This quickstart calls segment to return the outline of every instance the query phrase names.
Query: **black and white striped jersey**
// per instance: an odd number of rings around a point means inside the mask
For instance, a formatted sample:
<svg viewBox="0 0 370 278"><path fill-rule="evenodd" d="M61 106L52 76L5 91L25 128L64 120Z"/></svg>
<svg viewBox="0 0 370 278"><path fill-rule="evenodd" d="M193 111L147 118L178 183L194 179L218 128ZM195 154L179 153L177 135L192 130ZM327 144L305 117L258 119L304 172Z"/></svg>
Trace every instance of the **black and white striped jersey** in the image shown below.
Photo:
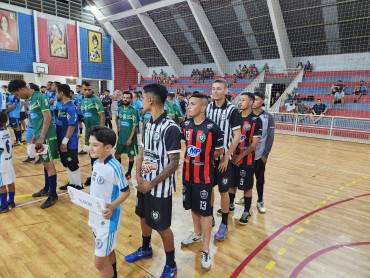
<svg viewBox="0 0 370 278"><path fill-rule="evenodd" d="M220 128L223 133L224 137L224 155L228 151L231 145L233 138L233 130L240 129L241 127L241 117L239 112L238 114L238 109L232 104L225 99L224 103L221 107L217 107L214 101L208 105L206 112L206 117L210 119L216 123ZM218 160L222 159L223 155L221 155Z"/></svg>
<svg viewBox="0 0 370 278"><path fill-rule="evenodd" d="M181 141L180 129L173 120L168 117L166 111L162 115L153 122L152 118L145 124L141 145L143 148L143 160L141 172L143 177L147 181L152 181L156 176L160 174L170 161L169 154L174 153L181 153L181 146L180 139ZM164 181L160 183L151 190L151 195L152 195L158 198L166 198L172 195L176 190L176 176L175 173Z"/></svg>

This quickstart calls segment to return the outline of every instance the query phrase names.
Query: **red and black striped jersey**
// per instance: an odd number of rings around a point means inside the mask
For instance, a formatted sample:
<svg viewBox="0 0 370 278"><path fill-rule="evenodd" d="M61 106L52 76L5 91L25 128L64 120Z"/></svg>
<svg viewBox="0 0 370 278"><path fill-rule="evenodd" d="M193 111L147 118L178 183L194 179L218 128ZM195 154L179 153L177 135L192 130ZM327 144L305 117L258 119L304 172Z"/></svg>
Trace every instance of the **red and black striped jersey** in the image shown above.
<svg viewBox="0 0 370 278"><path fill-rule="evenodd" d="M181 125L181 139L186 142L186 150L184 155L183 172L183 183L198 184L209 184L213 182L214 174L214 169L213 158L215 149L223 148L223 133L215 122L207 118L199 125L195 124L192 118L185 120Z"/></svg>
<svg viewBox="0 0 370 278"><path fill-rule="evenodd" d="M240 142L238 146L234 152L234 154L238 155L244 152L251 144L254 137L262 137L262 120L257 116L253 113L251 113L246 117L242 117L241 134L241 138ZM241 167L252 167L254 164L256 154L256 150L254 150L251 152L240 161Z"/></svg>

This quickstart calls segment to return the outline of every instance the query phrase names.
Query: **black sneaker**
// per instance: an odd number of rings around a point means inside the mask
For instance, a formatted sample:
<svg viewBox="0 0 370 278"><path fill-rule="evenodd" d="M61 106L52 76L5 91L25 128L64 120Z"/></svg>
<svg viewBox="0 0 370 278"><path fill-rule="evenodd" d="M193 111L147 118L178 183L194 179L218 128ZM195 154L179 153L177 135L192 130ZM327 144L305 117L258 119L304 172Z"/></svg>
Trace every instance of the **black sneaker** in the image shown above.
<svg viewBox="0 0 370 278"><path fill-rule="evenodd" d="M27 159L21 162L26 163L36 160L34 159L36 158L27 157Z"/></svg>
<svg viewBox="0 0 370 278"><path fill-rule="evenodd" d="M36 165L37 164L41 164L42 163L40 157L34 164Z"/></svg>
<svg viewBox="0 0 370 278"><path fill-rule="evenodd" d="M84 185L85 186L90 186L91 184L91 177L88 177L85 182Z"/></svg>
<svg viewBox="0 0 370 278"><path fill-rule="evenodd" d="M73 185L74 188L78 190L81 190L85 188L81 185Z"/></svg>
<svg viewBox="0 0 370 278"><path fill-rule="evenodd" d="M1 208L0 206L0 214L3 213L5 213L9 211L9 207L7 205L5 208Z"/></svg>
<svg viewBox="0 0 370 278"><path fill-rule="evenodd" d="M229 213L230 213L234 212L235 208L234 203L233 205L229 207ZM217 215L222 216L222 210L220 209L218 210L217 211Z"/></svg>
<svg viewBox="0 0 370 278"><path fill-rule="evenodd" d="M58 197L55 197L49 196L45 202L40 206L41 209L45 209L50 207L56 203L58 199Z"/></svg>
<svg viewBox="0 0 370 278"><path fill-rule="evenodd" d="M243 213L240 219L239 220L239 224L243 225L247 225L249 221L251 216L250 212L243 212Z"/></svg>
<svg viewBox="0 0 370 278"><path fill-rule="evenodd" d="M10 202L12 203L8 202L8 207L11 209L16 207L14 206L16 206L14 202Z"/></svg>
<svg viewBox="0 0 370 278"><path fill-rule="evenodd" d="M61 190L67 190L67 187L72 185L68 184L70 183L67 184L58 188Z"/></svg>
<svg viewBox="0 0 370 278"><path fill-rule="evenodd" d="M40 191L33 194L32 197L37 197L48 196L49 192L44 190L43 188L41 191L40 189Z"/></svg>
<svg viewBox="0 0 370 278"><path fill-rule="evenodd" d="M87 154L87 151L82 150L77 154L82 155Z"/></svg>

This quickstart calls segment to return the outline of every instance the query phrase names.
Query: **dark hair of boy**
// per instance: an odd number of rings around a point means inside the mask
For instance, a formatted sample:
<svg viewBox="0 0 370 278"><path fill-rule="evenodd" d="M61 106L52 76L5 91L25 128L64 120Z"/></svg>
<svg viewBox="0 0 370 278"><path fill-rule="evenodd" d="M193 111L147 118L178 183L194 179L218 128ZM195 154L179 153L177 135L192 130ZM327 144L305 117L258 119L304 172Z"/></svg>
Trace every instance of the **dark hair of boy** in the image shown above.
<svg viewBox="0 0 370 278"><path fill-rule="evenodd" d="M201 99L201 100L203 103L203 105L208 105L208 99L206 95L204 94L199 93L195 93L190 97L192 98L196 98Z"/></svg>
<svg viewBox="0 0 370 278"><path fill-rule="evenodd" d="M111 129L107 127L103 126L94 126L89 129L89 137L92 136L94 136L99 142L103 143L104 146L109 145L111 145L113 148L116 143L117 137L115 132Z"/></svg>
<svg viewBox="0 0 370 278"><path fill-rule="evenodd" d="M244 92L239 95L244 96L248 96L248 98L254 102L255 100L255 95L252 93L248 92Z"/></svg>
<svg viewBox="0 0 370 278"><path fill-rule="evenodd" d="M59 93L63 93L66 97L70 97L71 93L71 90L69 85L65 84L61 84L57 86L57 87Z"/></svg>
<svg viewBox="0 0 370 278"><path fill-rule="evenodd" d="M153 95L156 102L162 104L162 106L165 102L166 101L168 92L166 87L164 85L156 83L152 83L154 84L149 84L145 86L144 87L144 93Z"/></svg>
<svg viewBox="0 0 370 278"><path fill-rule="evenodd" d="M39 86L33 83L29 83L30 90L31 89L35 91L40 91L40 90Z"/></svg>
<svg viewBox="0 0 370 278"><path fill-rule="evenodd" d="M55 85L57 87L62 83L60 82L57 81L53 82Z"/></svg>
<svg viewBox="0 0 370 278"><path fill-rule="evenodd" d="M82 81L82 86L91 87L91 84L89 82L85 81L83 83Z"/></svg>
<svg viewBox="0 0 370 278"><path fill-rule="evenodd" d="M171 100L175 99L175 93L168 93L168 96Z"/></svg>
<svg viewBox="0 0 370 278"><path fill-rule="evenodd" d="M42 86L39 88L44 89L45 88L46 90L46 86Z"/></svg>
<svg viewBox="0 0 370 278"><path fill-rule="evenodd" d="M22 88L26 88L27 86L26 82L23 80L13 80L9 83L8 88L9 92L12 93L16 92L20 89Z"/></svg>
<svg viewBox="0 0 370 278"><path fill-rule="evenodd" d="M130 99L134 98L133 97L132 93L128 91L126 91L122 94L125 95L130 95Z"/></svg>

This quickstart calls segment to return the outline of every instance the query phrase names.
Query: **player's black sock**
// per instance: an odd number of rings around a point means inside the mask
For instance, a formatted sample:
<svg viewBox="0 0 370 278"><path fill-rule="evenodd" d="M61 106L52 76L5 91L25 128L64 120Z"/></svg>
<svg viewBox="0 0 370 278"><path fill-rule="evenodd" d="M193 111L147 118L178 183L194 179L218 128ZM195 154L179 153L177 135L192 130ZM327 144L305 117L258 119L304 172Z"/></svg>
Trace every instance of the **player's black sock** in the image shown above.
<svg viewBox="0 0 370 278"><path fill-rule="evenodd" d="M130 176L131 174L131 173L134 163L134 161L129 161L129 163L128 172L127 172Z"/></svg>
<svg viewBox="0 0 370 278"><path fill-rule="evenodd" d="M245 197L244 195L244 212L249 212L250 210L252 199L252 197Z"/></svg>
<svg viewBox="0 0 370 278"><path fill-rule="evenodd" d="M7 198L7 194L6 192L4 193L0 193L0 207L4 209L5 208L8 206Z"/></svg>
<svg viewBox="0 0 370 278"><path fill-rule="evenodd" d="M142 247L143 251L147 251L150 250L151 235L147 237L143 236L142 237L143 243Z"/></svg>
<svg viewBox="0 0 370 278"><path fill-rule="evenodd" d="M234 203L235 195L236 194L230 193L229 192L230 204L231 205Z"/></svg>
<svg viewBox="0 0 370 278"><path fill-rule="evenodd" d="M22 142L22 133L20 129L18 132L18 141L21 142Z"/></svg>
<svg viewBox="0 0 370 278"><path fill-rule="evenodd" d="M167 252L166 253L166 265L171 266L169 267L174 268L176 266L175 259L175 250Z"/></svg>
<svg viewBox="0 0 370 278"><path fill-rule="evenodd" d="M83 128L79 128L79 133L82 134L82 132Z"/></svg>
<svg viewBox="0 0 370 278"><path fill-rule="evenodd" d="M43 190L46 191L50 190L49 189L49 179L47 170L44 166L44 170L45 184Z"/></svg>
<svg viewBox="0 0 370 278"><path fill-rule="evenodd" d="M121 158L118 158L117 160L121 165Z"/></svg>
<svg viewBox="0 0 370 278"><path fill-rule="evenodd" d="M229 215L228 211L227 213L222 212L222 219L221 223L227 226L228 224L228 213Z"/></svg>
<svg viewBox="0 0 370 278"><path fill-rule="evenodd" d="M112 277L117 277L117 271L116 266L116 262L113 264L112 265L114 272L114 276Z"/></svg>
<svg viewBox="0 0 370 278"><path fill-rule="evenodd" d="M261 202L263 201L263 196L264 184L257 182L257 186L256 186L257 188L258 200L256 201Z"/></svg>
<svg viewBox="0 0 370 278"><path fill-rule="evenodd" d="M56 189L57 185L57 176L56 174L48 177L49 183L49 196L53 197L57 197Z"/></svg>
<svg viewBox="0 0 370 278"><path fill-rule="evenodd" d="M212 205L211 209L212 217L213 215L214 207Z"/></svg>

